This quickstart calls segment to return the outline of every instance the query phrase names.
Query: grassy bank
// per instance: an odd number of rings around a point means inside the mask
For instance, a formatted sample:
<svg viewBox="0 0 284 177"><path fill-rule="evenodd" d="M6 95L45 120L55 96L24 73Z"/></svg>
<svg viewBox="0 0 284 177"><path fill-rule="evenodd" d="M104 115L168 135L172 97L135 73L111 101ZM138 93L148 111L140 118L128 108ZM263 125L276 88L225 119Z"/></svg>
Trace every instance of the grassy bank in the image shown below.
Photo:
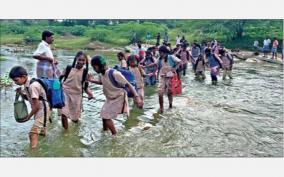
<svg viewBox="0 0 284 177"><path fill-rule="evenodd" d="M91 49L121 47L129 44L135 32L138 39L145 43L146 34L150 32L151 38L151 44L155 44L155 39L158 32L161 34L161 40L162 42L166 31L169 36L169 40L174 46L177 35L184 36L191 43L195 41L201 42L216 39L222 43L228 48L251 49L254 40L258 40L261 46L264 38L269 37L272 41L273 37L277 37L281 48L283 36L283 20L142 20L138 21L134 20L118 20L113 23L109 23L110 20L67 20L60 22L53 20L4 20L1 24L1 45L14 44L25 45L29 46L36 45L41 41L41 32L46 29L53 31L55 34L55 48L60 49ZM238 29L242 29L242 36L236 36ZM243 25L239 25L245 22Z"/></svg>

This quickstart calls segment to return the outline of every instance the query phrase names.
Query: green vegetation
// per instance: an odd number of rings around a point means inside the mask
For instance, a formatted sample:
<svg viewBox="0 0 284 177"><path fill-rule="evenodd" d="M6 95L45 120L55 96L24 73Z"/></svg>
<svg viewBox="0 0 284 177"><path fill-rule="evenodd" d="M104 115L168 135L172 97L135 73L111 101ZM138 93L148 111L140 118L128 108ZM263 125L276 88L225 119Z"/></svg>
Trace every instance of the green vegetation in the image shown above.
<svg viewBox="0 0 284 177"><path fill-rule="evenodd" d="M5 61L6 59L4 57L0 56L0 61Z"/></svg>
<svg viewBox="0 0 284 177"><path fill-rule="evenodd" d="M12 86L12 82L8 75L8 73L7 73L2 76L1 74L0 79L0 88L7 87L8 87Z"/></svg>
<svg viewBox="0 0 284 177"><path fill-rule="evenodd" d="M244 19L240 20L87 20L73 20L69 19L67 20L1 20L1 44L13 44L36 45L41 39L41 32L45 29L51 30L56 34L55 43L55 48L72 49L80 49L87 48L89 44L99 42L103 45L107 44L111 46L124 46L130 43L135 31L138 40L146 41L144 40L148 31L152 37L151 43L155 45L155 37L159 31L161 34L161 40L162 40L165 32L168 31L170 42L175 44L175 39L177 35L184 36L191 43L196 40L200 42L205 41L209 41L215 39L222 42L227 48L233 48L250 49L254 40L259 40L261 46L264 38L267 36L271 39L274 37L278 37L280 45L282 45L283 33L283 20L248 20Z"/></svg>

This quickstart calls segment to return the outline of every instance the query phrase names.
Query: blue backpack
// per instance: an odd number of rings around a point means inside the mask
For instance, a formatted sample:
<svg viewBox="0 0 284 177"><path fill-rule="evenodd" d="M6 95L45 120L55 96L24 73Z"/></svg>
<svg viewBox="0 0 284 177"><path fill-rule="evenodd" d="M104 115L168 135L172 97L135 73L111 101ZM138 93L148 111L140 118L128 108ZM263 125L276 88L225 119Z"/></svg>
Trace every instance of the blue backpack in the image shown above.
<svg viewBox="0 0 284 177"><path fill-rule="evenodd" d="M61 83L60 83L59 79L55 79L39 78L33 78L30 83L30 84L35 81L37 81L44 89L46 93L47 99L46 101L49 103L50 108L61 108L65 106L64 100L65 102L64 95Z"/></svg>
<svg viewBox="0 0 284 177"><path fill-rule="evenodd" d="M122 88L127 92L128 97L132 97L134 96L131 92L128 87L124 86L120 86L120 85L115 79L113 75L113 73L115 70L120 72L125 78L136 90L137 92L137 86L134 74L130 71L122 68L118 66L115 66L112 70L111 68L108 74L110 80L115 87Z"/></svg>

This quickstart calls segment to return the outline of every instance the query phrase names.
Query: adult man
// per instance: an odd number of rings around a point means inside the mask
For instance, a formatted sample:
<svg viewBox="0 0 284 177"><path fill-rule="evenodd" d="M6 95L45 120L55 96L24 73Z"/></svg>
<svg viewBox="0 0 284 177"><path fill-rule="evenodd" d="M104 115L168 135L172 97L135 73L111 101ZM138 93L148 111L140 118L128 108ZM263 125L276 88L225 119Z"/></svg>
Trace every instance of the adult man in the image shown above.
<svg viewBox="0 0 284 177"><path fill-rule="evenodd" d="M60 71L58 70L56 65L58 64L57 59L56 61L51 50L50 46L53 42L54 40L53 35L55 34L49 31L46 30L42 32L42 42L40 42L36 50L33 55L33 59L34 58L38 60L36 70L37 77L41 77L50 78L58 77L60 75Z"/></svg>

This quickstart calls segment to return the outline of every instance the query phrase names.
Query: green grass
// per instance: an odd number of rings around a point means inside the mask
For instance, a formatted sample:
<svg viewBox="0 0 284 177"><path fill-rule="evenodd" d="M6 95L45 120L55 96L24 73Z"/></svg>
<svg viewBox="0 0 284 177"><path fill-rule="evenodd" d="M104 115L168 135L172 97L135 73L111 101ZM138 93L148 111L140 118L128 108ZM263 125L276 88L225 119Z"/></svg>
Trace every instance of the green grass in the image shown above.
<svg viewBox="0 0 284 177"><path fill-rule="evenodd" d="M1 45L6 44L23 44L24 42L24 35L22 34L1 34L1 38L0 39Z"/></svg>
<svg viewBox="0 0 284 177"><path fill-rule="evenodd" d="M69 49L74 49L78 50L83 49L90 43L90 38L86 37L76 37L74 38L56 38L54 43L56 48Z"/></svg>

